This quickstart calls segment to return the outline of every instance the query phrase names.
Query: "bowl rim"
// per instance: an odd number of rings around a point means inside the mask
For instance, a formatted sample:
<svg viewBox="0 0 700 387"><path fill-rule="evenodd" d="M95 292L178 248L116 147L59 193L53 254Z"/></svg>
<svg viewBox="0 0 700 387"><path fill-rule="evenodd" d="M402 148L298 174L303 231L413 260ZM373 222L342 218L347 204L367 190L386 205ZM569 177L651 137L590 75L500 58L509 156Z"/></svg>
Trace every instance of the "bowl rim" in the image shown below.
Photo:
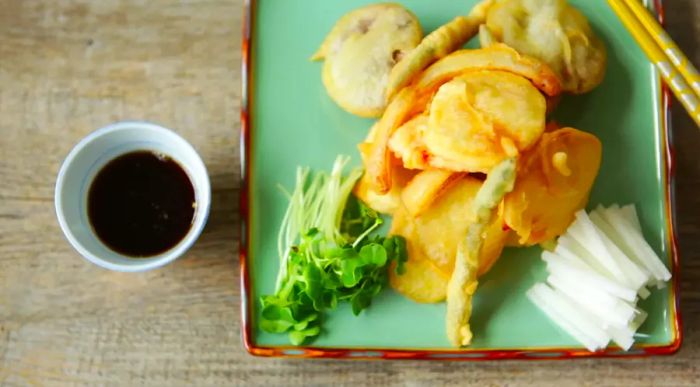
<svg viewBox="0 0 700 387"><path fill-rule="evenodd" d="M139 272L154 269L170 263L181 256L196 242L207 222L211 204L211 188L206 166L198 153L190 143L174 131L163 126L148 121L128 120L115 122L95 130L80 140L70 151L62 163L57 176L54 191L54 206L58 222L65 237L74 249L84 258L92 263L105 269L122 272ZM130 262L126 264L116 263L92 253L80 242L68 225L63 207L63 192L65 185L66 174L80 153L90 144L104 136L115 132L135 128L153 131L160 133L184 148L196 157L194 162L200 166L204 172L199 186L195 183L194 178L190 177L196 193L202 196L197 198L197 211L200 211L201 215L196 214L191 228L181 241L172 248L155 256L140 258L131 257L116 253ZM178 163L182 164L181 160L175 157Z"/></svg>

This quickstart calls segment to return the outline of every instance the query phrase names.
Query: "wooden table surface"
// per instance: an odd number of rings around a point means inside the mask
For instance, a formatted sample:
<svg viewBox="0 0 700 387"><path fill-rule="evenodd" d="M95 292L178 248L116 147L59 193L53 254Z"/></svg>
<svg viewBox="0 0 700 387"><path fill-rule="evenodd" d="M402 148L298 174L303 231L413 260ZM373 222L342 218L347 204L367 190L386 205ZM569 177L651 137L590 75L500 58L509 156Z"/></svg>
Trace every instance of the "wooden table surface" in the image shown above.
<svg viewBox="0 0 700 387"><path fill-rule="evenodd" d="M682 262L682 306L685 341L678 355L648 359L529 362L519 361L466 363L432 362L304 361L253 358L244 352L240 337L238 243L240 62L241 1L151 0L0 0L0 385L252 385L319 385L332 384L431 385L453 383L564 385L575 384L598 385L648 384L693 385L700 383L700 213L700 133L676 103L672 111L677 154L677 206ZM209 168L213 190L211 218L200 240L186 257L161 269L141 274L122 274L101 269L81 259L62 236L53 211L53 186L61 161L78 140L100 126L123 119L147 119L175 129L195 145ZM668 29L692 60L700 65L700 3L695 0L667 1Z"/></svg>

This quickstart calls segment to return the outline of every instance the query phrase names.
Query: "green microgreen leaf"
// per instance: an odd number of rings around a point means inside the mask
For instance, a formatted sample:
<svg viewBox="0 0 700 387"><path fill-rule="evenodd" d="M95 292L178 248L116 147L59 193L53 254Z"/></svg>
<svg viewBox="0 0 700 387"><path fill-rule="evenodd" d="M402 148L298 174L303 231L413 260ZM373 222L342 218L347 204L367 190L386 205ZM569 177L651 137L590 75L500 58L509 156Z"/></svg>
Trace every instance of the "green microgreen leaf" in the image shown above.
<svg viewBox="0 0 700 387"><path fill-rule="evenodd" d="M288 197L290 201L278 239L278 249L280 256L280 270L274 295L262 296L261 307L260 329L273 333L288 333L290 342L295 345L307 343L320 334L324 310L335 309L340 302L350 302L353 314L357 315L370 306L372 300L388 283L388 268L392 261L396 262L396 273L403 273L407 255L405 240L400 236L383 237L376 234L376 230L384 220L373 210L350 193L361 172L357 168L345 177L341 171L350 159L338 157L331 173L312 174L308 169L300 169L297 174L296 189Z"/></svg>

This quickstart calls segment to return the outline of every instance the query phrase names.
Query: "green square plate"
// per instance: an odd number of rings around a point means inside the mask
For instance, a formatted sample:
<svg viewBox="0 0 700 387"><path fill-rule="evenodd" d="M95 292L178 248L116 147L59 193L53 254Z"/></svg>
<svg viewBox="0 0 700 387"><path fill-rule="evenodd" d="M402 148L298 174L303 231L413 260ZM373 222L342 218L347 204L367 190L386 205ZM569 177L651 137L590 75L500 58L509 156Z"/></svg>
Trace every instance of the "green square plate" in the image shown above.
<svg viewBox="0 0 700 387"><path fill-rule="evenodd" d="M287 202L276 186L293 187L296 166L329 169L338 153L350 155L359 163L356 144L363 139L372 121L345 113L329 99L321 82L321 64L308 61L338 17L370 0L248 0L243 45L244 98L242 112L242 131L244 187L241 208L245 221L241 250L243 338L247 350L254 355L297 357L457 359L544 358L670 354L680 348L681 334L678 307L678 257L673 227L672 158L668 124L668 98L655 70L604 0L571 0L589 19L608 47L609 63L604 84L585 96L565 96L555 116L558 122L595 133L603 142L603 163L588 204L636 203L646 238L675 274L671 284L640 303L650 316L639 331L645 334L628 353L614 346L597 353L589 353L544 316L525 296L525 290L545 278L539 248L507 249L494 268L481 280L474 302L472 325L475 336L472 347L459 351L448 344L444 324L445 304L416 304L389 289L378 296L371 307L356 318L345 304L327 315L324 333L309 347L290 347L287 335L274 335L261 331L256 324L260 311L259 296L273 292L278 265L276 237ZM466 14L476 0L406 0L401 2L417 15L425 31L431 31L458 14Z"/></svg>

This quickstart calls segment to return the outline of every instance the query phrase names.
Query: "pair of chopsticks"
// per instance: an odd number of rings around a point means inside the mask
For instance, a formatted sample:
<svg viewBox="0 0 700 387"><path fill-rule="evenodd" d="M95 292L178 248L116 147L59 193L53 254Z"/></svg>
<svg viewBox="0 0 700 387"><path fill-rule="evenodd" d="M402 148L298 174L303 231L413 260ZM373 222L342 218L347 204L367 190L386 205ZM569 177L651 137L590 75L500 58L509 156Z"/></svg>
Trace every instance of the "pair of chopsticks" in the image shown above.
<svg viewBox="0 0 700 387"><path fill-rule="evenodd" d="M693 65L672 40L646 8L641 4L640 0L607 0L610 6L649 58L658 69L665 82L695 121L700 127L700 76Z"/></svg>

